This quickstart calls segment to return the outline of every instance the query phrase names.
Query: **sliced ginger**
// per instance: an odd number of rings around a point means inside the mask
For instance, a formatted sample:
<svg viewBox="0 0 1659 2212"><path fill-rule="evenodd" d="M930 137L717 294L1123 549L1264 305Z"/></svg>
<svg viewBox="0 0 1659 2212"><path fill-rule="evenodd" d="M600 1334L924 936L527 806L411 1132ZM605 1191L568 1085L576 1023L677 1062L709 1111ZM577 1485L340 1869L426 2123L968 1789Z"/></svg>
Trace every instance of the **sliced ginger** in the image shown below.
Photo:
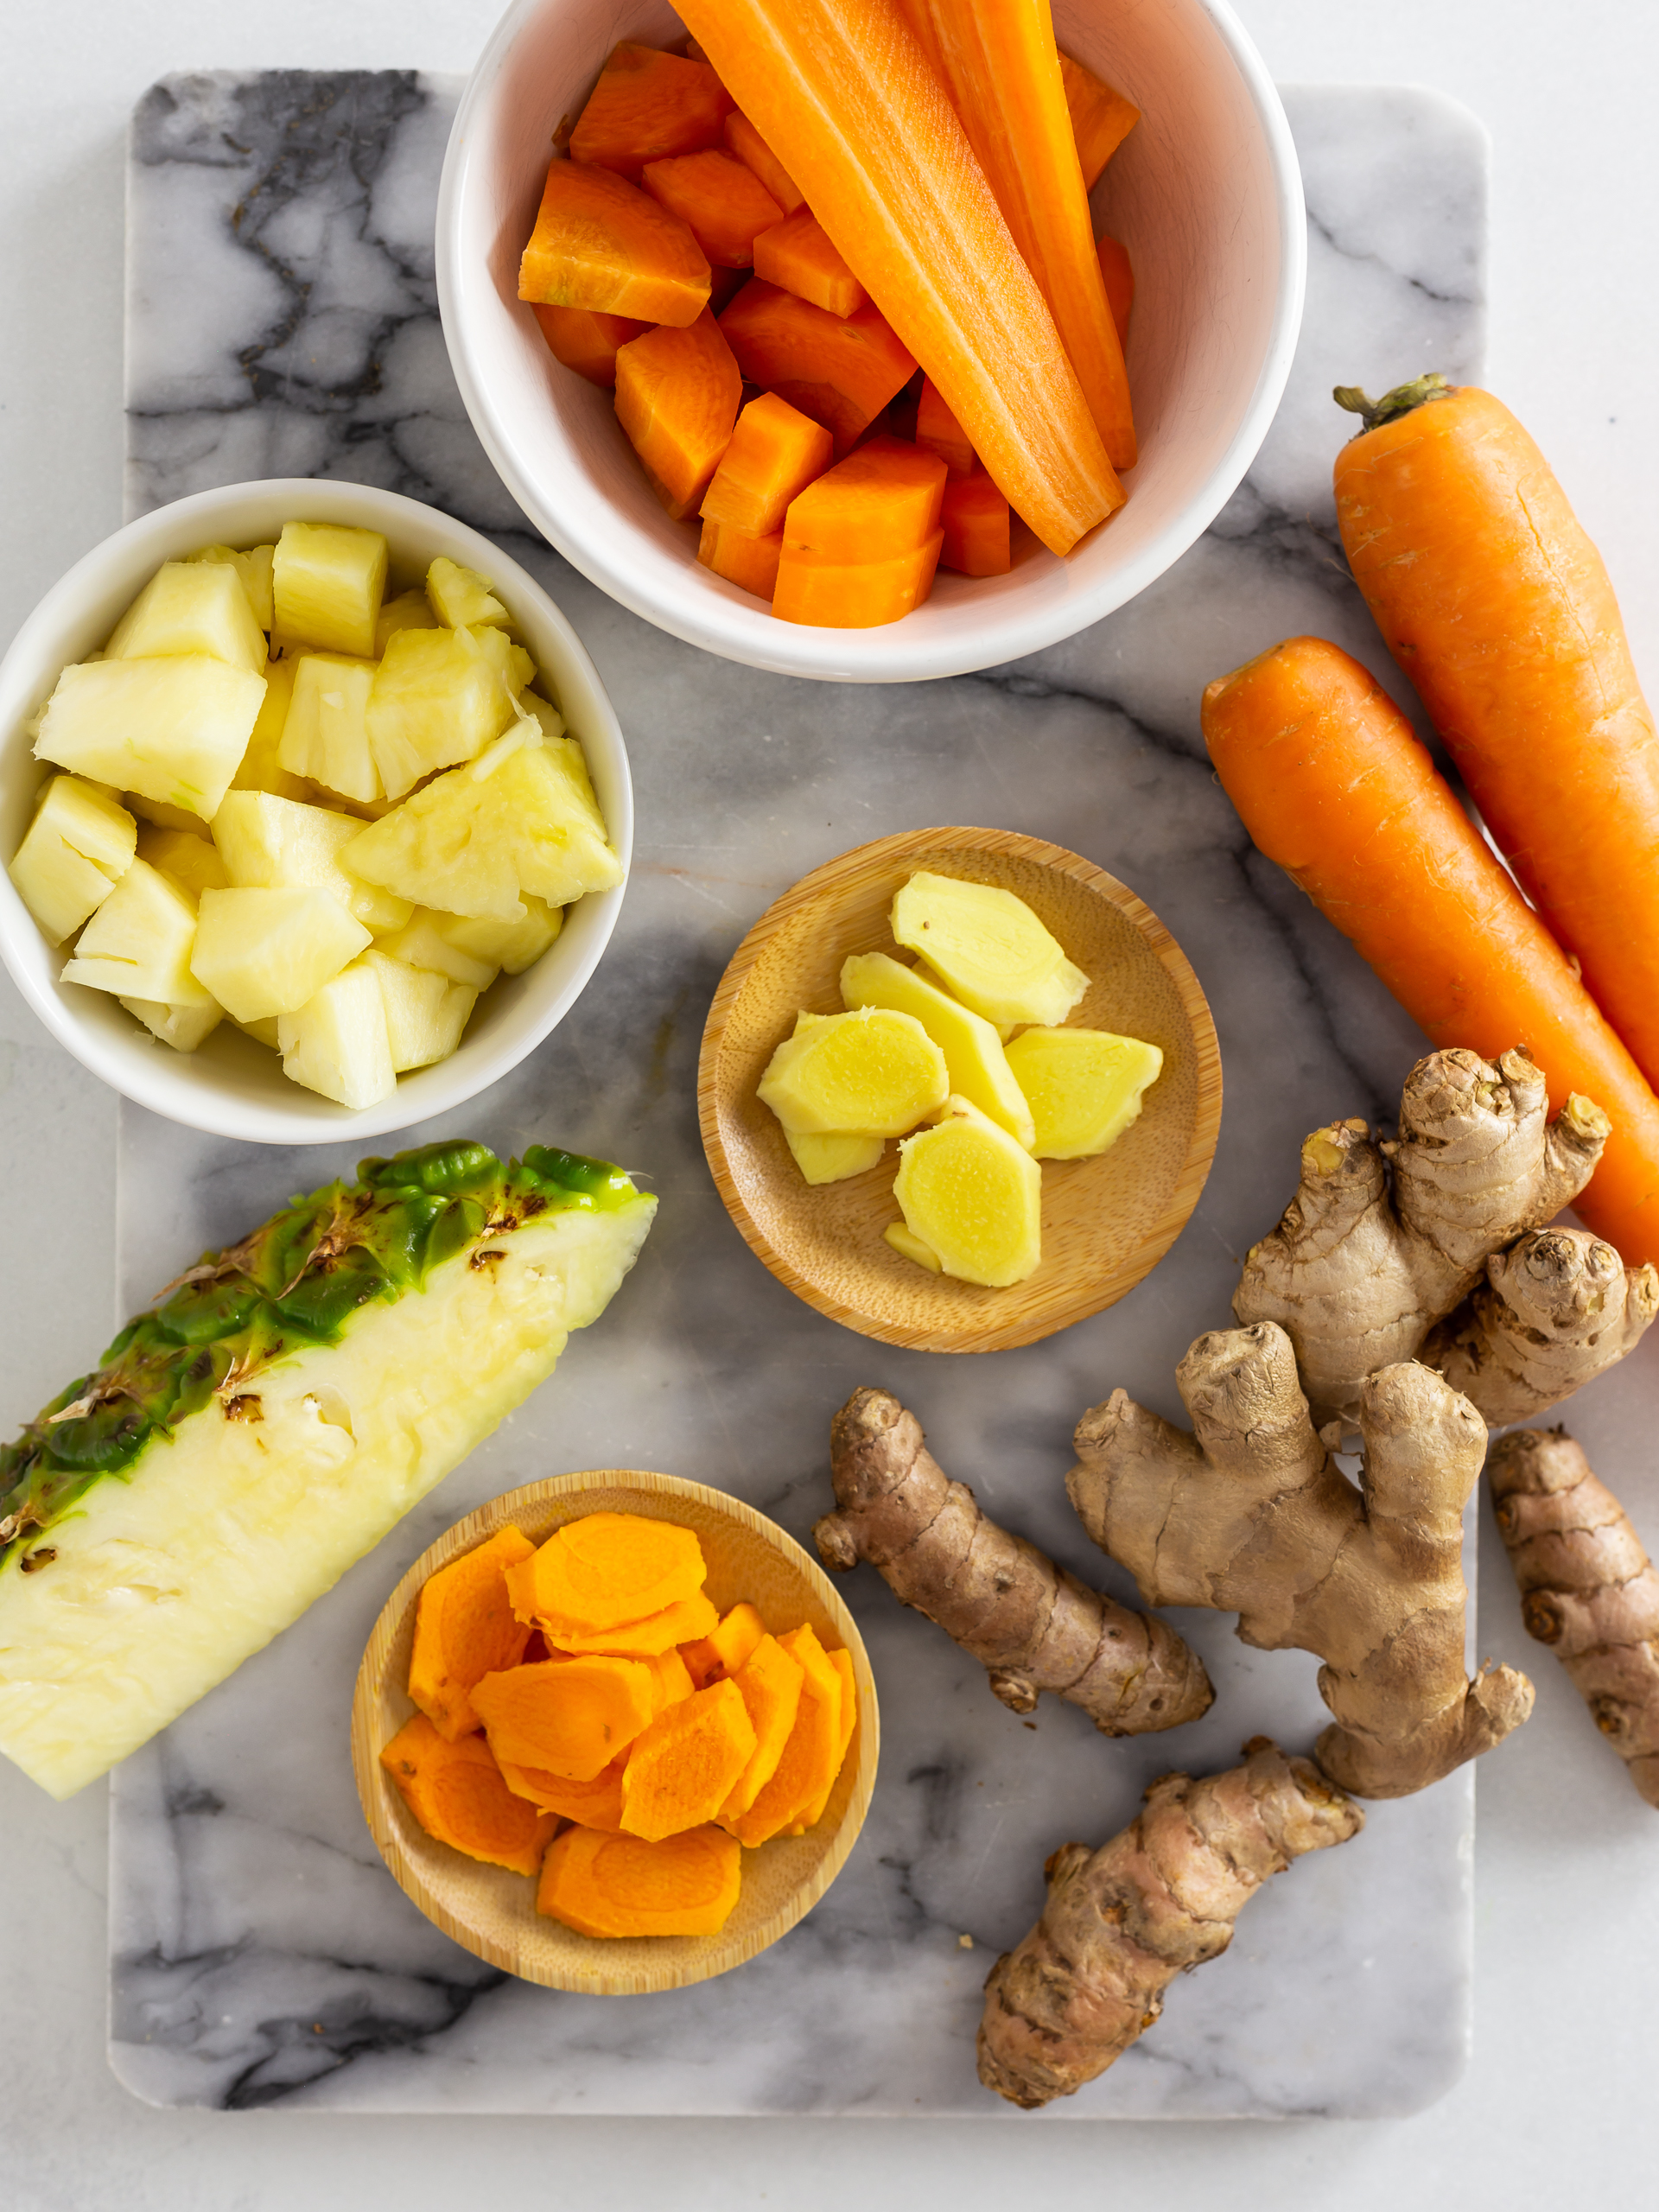
<svg viewBox="0 0 1659 2212"><path fill-rule="evenodd" d="M965 1098L952 1096L947 1119L903 1142L894 1190L909 1235L936 1255L944 1274L991 1287L1007 1287L1032 1274L1041 1258L1041 1175L1035 1160L1017 1141Z"/></svg>
<svg viewBox="0 0 1659 2212"><path fill-rule="evenodd" d="M486 1742L475 1734L449 1743L424 1714L416 1714L382 1750L380 1759L416 1821L429 1834L474 1859L528 1874L535 1874L556 1824L556 1816L511 1791Z"/></svg>
<svg viewBox="0 0 1659 2212"><path fill-rule="evenodd" d="M912 1014L885 1008L868 1007L834 1015L799 1014L794 1034L777 1048L759 1085L759 1096L789 1131L812 1135L847 1132L882 1138L904 1135L944 1105L950 1091L944 1055Z"/></svg>
<svg viewBox="0 0 1659 2212"><path fill-rule="evenodd" d="M480 1726L469 1694L485 1675L515 1668L524 1656L531 1630L513 1617L505 1579L505 1568L531 1556L534 1548L517 1528L509 1526L427 1580L420 1592L409 1675L409 1695L447 1740L454 1742Z"/></svg>
<svg viewBox="0 0 1659 2212"><path fill-rule="evenodd" d="M924 975L881 952L851 956L843 963L839 984L847 1007L885 1007L912 1014L944 1054L951 1093L965 1096L1029 1150L1034 1137L1033 1110L995 1025L973 1012Z"/></svg>
<svg viewBox="0 0 1659 2212"><path fill-rule="evenodd" d="M889 921L895 941L920 956L953 997L995 1025L1059 1024L1082 999L1090 979L1067 958L1062 947L1027 904L1005 888L918 871L894 897Z"/></svg>
<svg viewBox="0 0 1659 2212"><path fill-rule="evenodd" d="M785 1129L785 1141L807 1184L814 1187L849 1179L879 1165L886 1150L886 1140L880 1135L842 1132L817 1134L800 1133Z"/></svg>
<svg viewBox="0 0 1659 2212"><path fill-rule="evenodd" d="M1029 1105L1033 1122L1033 1152L1037 1158L1068 1160L1095 1156L1106 1151L1139 1116L1145 1094L1161 1072L1164 1057L1160 1048L1135 1039L1082 1027L1031 1027L1016 1036L1006 1049L1007 1063Z"/></svg>
<svg viewBox="0 0 1659 2212"><path fill-rule="evenodd" d="M537 1910L587 1936L602 1937L717 1934L737 1903L741 1885L741 1852L736 1840L715 1827L704 1826L659 1841L573 1827L557 1839L546 1855L537 1894Z"/></svg>

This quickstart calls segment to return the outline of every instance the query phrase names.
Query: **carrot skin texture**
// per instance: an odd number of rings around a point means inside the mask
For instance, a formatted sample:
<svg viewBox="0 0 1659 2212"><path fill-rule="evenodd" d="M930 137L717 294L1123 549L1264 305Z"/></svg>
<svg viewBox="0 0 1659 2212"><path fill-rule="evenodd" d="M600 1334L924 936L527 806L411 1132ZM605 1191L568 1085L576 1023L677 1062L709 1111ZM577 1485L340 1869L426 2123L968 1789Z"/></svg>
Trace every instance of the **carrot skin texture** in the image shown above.
<svg viewBox="0 0 1659 2212"><path fill-rule="evenodd" d="M1466 386L1353 439L1334 467L1339 522L1351 566L1393 656L1415 687L1500 849L1562 947L1580 960L1586 986L1651 1084L1659 1089L1659 733L1643 695L1607 570L1535 443L1499 400Z"/></svg>
<svg viewBox="0 0 1659 2212"><path fill-rule="evenodd" d="M1599 1103L1614 1125L1599 1167L1575 1206L1583 1221L1633 1264L1659 1258L1659 1101L1573 970L1567 958L1488 849L1399 709L1360 664L1324 639L1289 639L1209 685L1203 697L1203 734L1219 778L1260 851L1280 865L1345 936L1437 1046L1471 1046L1489 1058L1523 1043L1543 1071L1554 1109L1575 1090Z"/></svg>
<svg viewBox="0 0 1659 2212"><path fill-rule="evenodd" d="M1042 294L1021 259L948 99L893 0L688 0L679 11L741 108L770 147L785 149L791 173L830 238L905 346L932 378L1004 494L1051 550L1062 555L1123 502L1123 494Z"/></svg>

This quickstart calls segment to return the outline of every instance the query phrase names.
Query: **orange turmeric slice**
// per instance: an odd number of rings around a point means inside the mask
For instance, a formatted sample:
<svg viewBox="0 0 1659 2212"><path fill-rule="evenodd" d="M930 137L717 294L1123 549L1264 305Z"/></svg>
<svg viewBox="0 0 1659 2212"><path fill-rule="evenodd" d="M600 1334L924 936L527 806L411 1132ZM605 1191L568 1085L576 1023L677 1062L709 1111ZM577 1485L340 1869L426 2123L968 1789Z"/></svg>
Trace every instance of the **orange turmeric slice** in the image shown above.
<svg viewBox="0 0 1659 2212"><path fill-rule="evenodd" d="M840 1727L835 1762L825 1777L821 1793L810 1802L802 1824L807 1830L815 1826L824 1812L831 1789L840 1772L856 1728L857 1716L856 1690L850 1653L838 1648L825 1654L841 1681Z"/></svg>
<svg viewBox="0 0 1659 2212"><path fill-rule="evenodd" d="M537 1872L558 1818L511 1791L488 1745L476 1734L449 1743L423 1713L416 1716L384 1746L379 1758L415 1819L429 1835L474 1859L529 1875Z"/></svg>
<svg viewBox="0 0 1659 2212"><path fill-rule="evenodd" d="M625 1758L615 1760L589 1782L575 1782L555 1775L543 1769L519 1766L509 1762L499 1762L501 1774L510 1790L536 1806L593 1829L620 1831Z"/></svg>
<svg viewBox="0 0 1659 2212"><path fill-rule="evenodd" d="M590 1781L617 1758L650 1723L656 1707L652 1671L638 1660L609 1656L583 1656L519 1667L483 1677L472 1695L496 1758L577 1781Z"/></svg>
<svg viewBox="0 0 1659 2212"><path fill-rule="evenodd" d="M683 1647L681 1655L698 1690L725 1676L736 1675L767 1633L756 1607L746 1601L733 1607L708 1637Z"/></svg>
<svg viewBox="0 0 1659 2212"><path fill-rule="evenodd" d="M779 1637L779 1645L802 1667L804 1680L795 1721L776 1768L747 1812L722 1822L743 1844L754 1848L780 1833L802 1834L810 1823L806 1816L814 1803L826 1798L840 1764L842 1680L809 1624Z"/></svg>
<svg viewBox="0 0 1659 2212"><path fill-rule="evenodd" d="M679 1644L703 1637L715 1627L719 1617L714 1605L700 1592L640 1620L585 1634L542 1623L548 1642L563 1653L592 1654L646 1659L665 1654Z"/></svg>
<svg viewBox="0 0 1659 2212"><path fill-rule="evenodd" d="M626 1834L610 1834L579 1827L568 1829L547 1852L537 1894L537 1910L590 1936L615 1937L715 1934L721 1929L737 1902L741 1885L741 1852L734 1840L716 1828L704 1826L656 1842Z"/></svg>
<svg viewBox="0 0 1659 2212"><path fill-rule="evenodd" d="M625 1832L656 1841L707 1824L718 1812L756 1749L756 1734L742 1696L734 1681L721 1681L667 1709L643 1732L631 1749L623 1776L621 1826Z"/></svg>
<svg viewBox="0 0 1659 2212"><path fill-rule="evenodd" d="M448 1741L454 1742L480 1726L468 1693L485 1675L513 1668L522 1660L530 1635L529 1627L515 1619L506 1590L505 1569L532 1556L534 1548L516 1527L508 1526L428 1579L419 1594L408 1681L409 1696Z"/></svg>
<svg viewBox="0 0 1659 2212"><path fill-rule="evenodd" d="M670 1706L690 1697L702 1685L694 1679L680 1650L676 1648L650 1657L644 1662L652 1670L656 1713L659 1713Z"/></svg>
<svg viewBox="0 0 1659 2212"><path fill-rule="evenodd" d="M773 1775L794 1728L805 1677L803 1666L769 1634L761 1639L732 1681L744 1702L755 1733L756 1748L720 1809L719 1818L729 1823L749 1811L760 1791Z"/></svg>
<svg viewBox="0 0 1659 2212"><path fill-rule="evenodd" d="M507 1584L518 1618L537 1622L553 1643L559 1643L561 1628L583 1635L643 1619L701 1592L708 1572L696 1533L669 1521L637 1515L599 1511L568 1523L537 1549L532 1559L508 1571Z"/></svg>

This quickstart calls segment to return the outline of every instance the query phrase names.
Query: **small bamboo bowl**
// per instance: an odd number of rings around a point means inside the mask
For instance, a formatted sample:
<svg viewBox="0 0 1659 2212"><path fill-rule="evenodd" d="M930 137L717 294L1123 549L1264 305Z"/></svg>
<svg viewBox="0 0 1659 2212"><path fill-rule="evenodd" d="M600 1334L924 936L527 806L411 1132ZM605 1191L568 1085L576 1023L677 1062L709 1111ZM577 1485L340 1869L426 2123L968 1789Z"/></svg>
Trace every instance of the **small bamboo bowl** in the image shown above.
<svg viewBox="0 0 1659 2212"><path fill-rule="evenodd" d="M352 1758L359 1796L371 1833L393 1877L429 1920L469 1952L524 1980L569 1992L622 1996L688 1986L745 1963L779 1939L814 1906L840 1871L860 1833L874 1785L880 1736L875 1686L855 1620L820 1567L779 1527L738 1499L697 1484L653 1472L605 1470L569 1474L509 1491L460 1521L425 1552L397 1584L372 1631L357 1679L352 1719ZM743 1599L753 1603L773 1633L807 1622L822 1639L850 1652L859 1700L858 1727L821 1821L804 1836L778 1838L743 1854L741 1898L724 1928L713 1936L590 1939L535 1912L533 1878L472 1859L424 1834L378 1761L381 1750L416 1711L405 1691L418 1592L429 1576L511 1522L538 1544L566 1523L595 1511L626 1512L670 1521L696 1531L708 1562L707 1593L722 1612Z"/></svg>
<svg viewBox="0 0 1659 2212"><path fill-rule="evenodd" d="M1222 1105L1222 1071L1213 1020L1195 974L1173 938L1135 893L1086 860L1045 840L1014 833L957 826L898 834L858 848L808 874L769 908L744 938L716 989L703 1034L697 1084L703 1147L722 1198L746 1241L779 1280L820 1313L867 1336L896 1345L944 1352L981 1352L1025 1346L1115 1303L1145 1276L1172 1245L1198 1202L1217 1147ZM1025 1282L995 1290L931 1274L892 1250L882 1232L901 1212L893 1194L896 1148L863 1175L816 1188L805 1184L757 1086L775 1047L791 1033L797 1011L838 1012L840 965L852 952L899 952L887 922L893 895L918 868L1010 889L1030 906L1092 982L1070 1021L1136 1037L1161 1047L1165 1065L1136 1121L1107 1153L1090 1160L1043 1162L1042 1262Z"/></svg>

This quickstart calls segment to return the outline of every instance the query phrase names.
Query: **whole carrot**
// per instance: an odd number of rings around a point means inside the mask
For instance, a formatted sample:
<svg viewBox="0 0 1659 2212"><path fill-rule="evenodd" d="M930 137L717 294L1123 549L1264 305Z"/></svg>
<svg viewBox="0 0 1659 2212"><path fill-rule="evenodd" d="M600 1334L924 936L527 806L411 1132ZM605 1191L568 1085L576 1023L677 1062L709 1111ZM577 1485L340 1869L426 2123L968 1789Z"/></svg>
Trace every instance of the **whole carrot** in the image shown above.
<svg viewBox="0 0 1659 2212"><path fill-rule="evenodd" d="M1611 1119L1612 1132L1594 1178L1576 1203L1582 1219L1632 1263L1659 1259L1659 1103L1566 957L1478 833L1403 715L1365 669L1332 643L1306 637L1289 639L1209 685L1203 697L1203 733L1219 778L1260 850L1283 868L1350 940L1437 1046L1469 1046L1491 1059L1517 1043L1526 1046L1545 1074L1554 1109L1573 1090L1589 1096Z"/></svg>
<svg viewBox="0 0 1659 2212"><path fill-rule="evenodd" d="M1636 675L1615 595L1602 561L1532 438L1491 394L1430 375L1374 404L1344 387L1338 403L1363 414L1366 427L1338 455L1334 481L1342 537L1354 574L1394 657L1414 684L1499 848L1561 946L1580 961L1586 986L1651 1084L1659 1087L1659 735Z"/></svg>

